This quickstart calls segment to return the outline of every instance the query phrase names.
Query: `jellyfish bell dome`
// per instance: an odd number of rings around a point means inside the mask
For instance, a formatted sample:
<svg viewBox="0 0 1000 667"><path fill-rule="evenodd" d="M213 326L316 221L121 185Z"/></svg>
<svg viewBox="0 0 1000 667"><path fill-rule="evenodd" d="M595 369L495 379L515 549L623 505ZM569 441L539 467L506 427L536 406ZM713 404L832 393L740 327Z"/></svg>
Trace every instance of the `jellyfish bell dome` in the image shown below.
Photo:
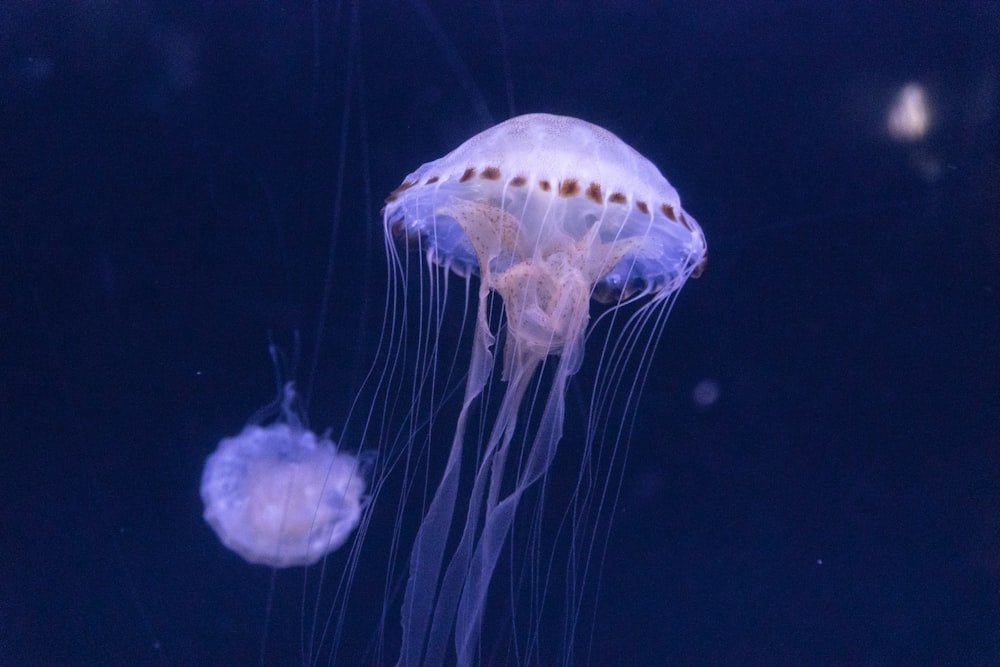
<svg viewBox="0 0 1000 667"><path fill-rule="evenodd" d="M214 453L207 460L202 474L201 493L204 504L204 518L224 545L248 562L279 568L310 565L341 546L358 526L366 500L366 481L363 466L354 455L340 451L328 437L318 437L295 420L285 420L263 426L250 424L235 436L222 439ZM285 392L295 392L288 384Z"/></svg>
<svg viewBox="0 0 1000 667"><path fill-rule="evenodd" d="M536 264L557 252L577 251L590 297L610 304L645 294L668 295L681 287L688 277L698 277L707 262L707 246L700 225L682 208L679 196L655 165L609 131L581 119L540 113L514 117L471 138L450 153L417 169L388 197L384 214L389 233L425 250L432 260L462 274L494 275L527 259Z"/></svg>

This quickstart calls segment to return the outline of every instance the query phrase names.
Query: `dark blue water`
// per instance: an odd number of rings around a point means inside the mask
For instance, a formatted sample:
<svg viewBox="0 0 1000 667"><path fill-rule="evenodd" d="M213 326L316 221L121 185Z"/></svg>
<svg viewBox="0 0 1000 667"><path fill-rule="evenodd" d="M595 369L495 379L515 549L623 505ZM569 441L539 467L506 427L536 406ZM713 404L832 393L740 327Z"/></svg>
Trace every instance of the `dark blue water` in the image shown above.
<svg viewBox="0 0 1000 667"><path fill-rule="evenodd" d="M599 606L574 661L602 665L1000 665L1000 5L996 1L777 4L770 2L540 3L364 2L353 19L349 4L235 2L5 3L0 20L0 665L238 665L258 663L271 575L224 551L202 520L197 485L204 456L274 395L268 335L288 350L301 330L300 387L308 387L310 418L319 429L342 420L374 356L386 297L379 207L408 172L512 114L540 111L578 116L608 128L659 165L705 230L711 259L703 276L686 287L673 311L643 395L603 572ZM300 664L303 579L299 571L279 575L264 659L268 664ZM927 135L909 142L891 138L885 121L898 91L910 81L924 87L931 112ZM342 637L342 664L363 653L371 635ZM706 379L719 389L719 399L704 407L691 394ZM358 590L370 588L376 610L383 586L359 575Z"/></svg>

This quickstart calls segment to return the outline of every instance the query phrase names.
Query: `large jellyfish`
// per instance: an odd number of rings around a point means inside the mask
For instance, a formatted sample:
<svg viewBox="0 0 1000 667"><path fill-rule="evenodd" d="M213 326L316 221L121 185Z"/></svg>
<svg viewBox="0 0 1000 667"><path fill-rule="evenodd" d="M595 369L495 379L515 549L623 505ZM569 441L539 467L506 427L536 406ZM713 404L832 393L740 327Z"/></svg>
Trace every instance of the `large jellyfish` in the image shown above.
<svg viewBox="0 0 1000 667"><path fill-rule="evenodd" d="M404 277L411 262L396 252L396 243L425 255L431 272L414 300L430 303L447 289L447 278L438 276L433 264L478 282L471 356L461 405L442 477L428 505L412 548L402 608L401 665L475 664L482 661L481 633L489 594L507 594L489 586L525 494L547 474L562 436L569 379L582 367L592 300L606 305L600 317L615 318L621 308L628 340L616 348L601 348L602 364L622 366L622 355L647 353L649 348L635 333L647 325L655 335L683 283L703 270L707 258L705 237L696 221L683 210L678 194L652 163L610 132L580 119L543 114L515 117L475 136L444 157L419 167L387 198L383 221L395 274ZM449 323L421 323L429 339ZM502 350L501 384L493 376ZM592 407L599 410L607 395L592 400Z"/></svg>

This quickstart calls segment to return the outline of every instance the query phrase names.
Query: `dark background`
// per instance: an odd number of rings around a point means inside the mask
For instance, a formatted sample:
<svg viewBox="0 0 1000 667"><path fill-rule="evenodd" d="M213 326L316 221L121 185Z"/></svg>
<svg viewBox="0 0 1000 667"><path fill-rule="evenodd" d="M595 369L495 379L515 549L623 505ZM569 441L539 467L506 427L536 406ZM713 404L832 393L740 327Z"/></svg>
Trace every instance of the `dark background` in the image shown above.
<svg viewBox="0 0 1000 667"><path fill-rule="evenodd" d="M412 169L513 113L544 111L579 116L609 128L660 166L706 231L709 269L680 294L646 385L605 571L593 656L597 664L997 665L1000 653L1000 2L761 2L362 2L354 20L350 5L264 2L3 2L0 15L0 664L246 664L258 661L270 575L224 551L202 520L197 483L204 457L274 395L268 335L287 348L301 330L311 419L319 428L342 421L379 336L384 286L380 202ZM929 134L918 142L895 142L886 131L887 109L907 81L926 86L933 113ZM272 620L268 662L299 662L299 618ZM719 401L700 408L691 392L703 379L719 383ZM302 574L278 579L278 592L300 599ZM322 296L332 250L331 293Z"/></svg>

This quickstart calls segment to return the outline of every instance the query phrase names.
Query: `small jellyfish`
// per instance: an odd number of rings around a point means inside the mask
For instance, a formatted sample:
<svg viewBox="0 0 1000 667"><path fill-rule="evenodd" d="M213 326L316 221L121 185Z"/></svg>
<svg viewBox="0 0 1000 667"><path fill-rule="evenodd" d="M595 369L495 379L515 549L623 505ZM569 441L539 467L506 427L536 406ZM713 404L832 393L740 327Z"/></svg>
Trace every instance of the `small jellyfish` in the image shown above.
<svg viewBox="0 0 1000 667"><path fill-rule="evenodd" d="M214 453L207 459L202 476L201 493L205 508L204 517L224 545L248 562L278 568L311 565L342 545L358 525L365 503L366 481L358 457L340 451L327 436L318 437L302 426L292 407L295 400L294 384L288 383L284 388L282 411L284 419L265 426L249 424L238 435L222 439Z"/></svg>
<svg viewBox="0 0 1000 667"><path fill-rule="evenodd" d="M515 117L473 137L446 156L417 168L388 198L383 212L392 270L402 278L411 264L396 252L396 244L427 256L432 278L419 281L412 301L437 308L447 290L447 281L435 278L435 264L478 283L474 332L464 394L444 472L427 508L412 548L402 610L401 665L475 664L482 658L481 634L491 581L525 493L548 473L562 437L568 380L582 367L592 300L604 305L598 320L620 324L620 340L608 338L599 355L605 385L591 399L591 410L600 411L617 391L634 392L642 380L624 378L629 355L646 362L677 291L706 266L707 246L700 226L682 207L678 194L652 163L610 132L580 119L543 114ZM579 591L570 584L567 604L579 615ZM502 349L502 384L495 383L494 358ZM571 636L578 617L565 621L565 632ZM421 323L436 321L432 310L421 316ZM517 587L509 582L496 594L505 595ZM610 460L593 454L591 466ZM586 544L574 529L574 545ZM517 620L513 610L501 623ZM590 495L575 502L594 503ZM547 571L539 563L530 572Z"/></svg>

